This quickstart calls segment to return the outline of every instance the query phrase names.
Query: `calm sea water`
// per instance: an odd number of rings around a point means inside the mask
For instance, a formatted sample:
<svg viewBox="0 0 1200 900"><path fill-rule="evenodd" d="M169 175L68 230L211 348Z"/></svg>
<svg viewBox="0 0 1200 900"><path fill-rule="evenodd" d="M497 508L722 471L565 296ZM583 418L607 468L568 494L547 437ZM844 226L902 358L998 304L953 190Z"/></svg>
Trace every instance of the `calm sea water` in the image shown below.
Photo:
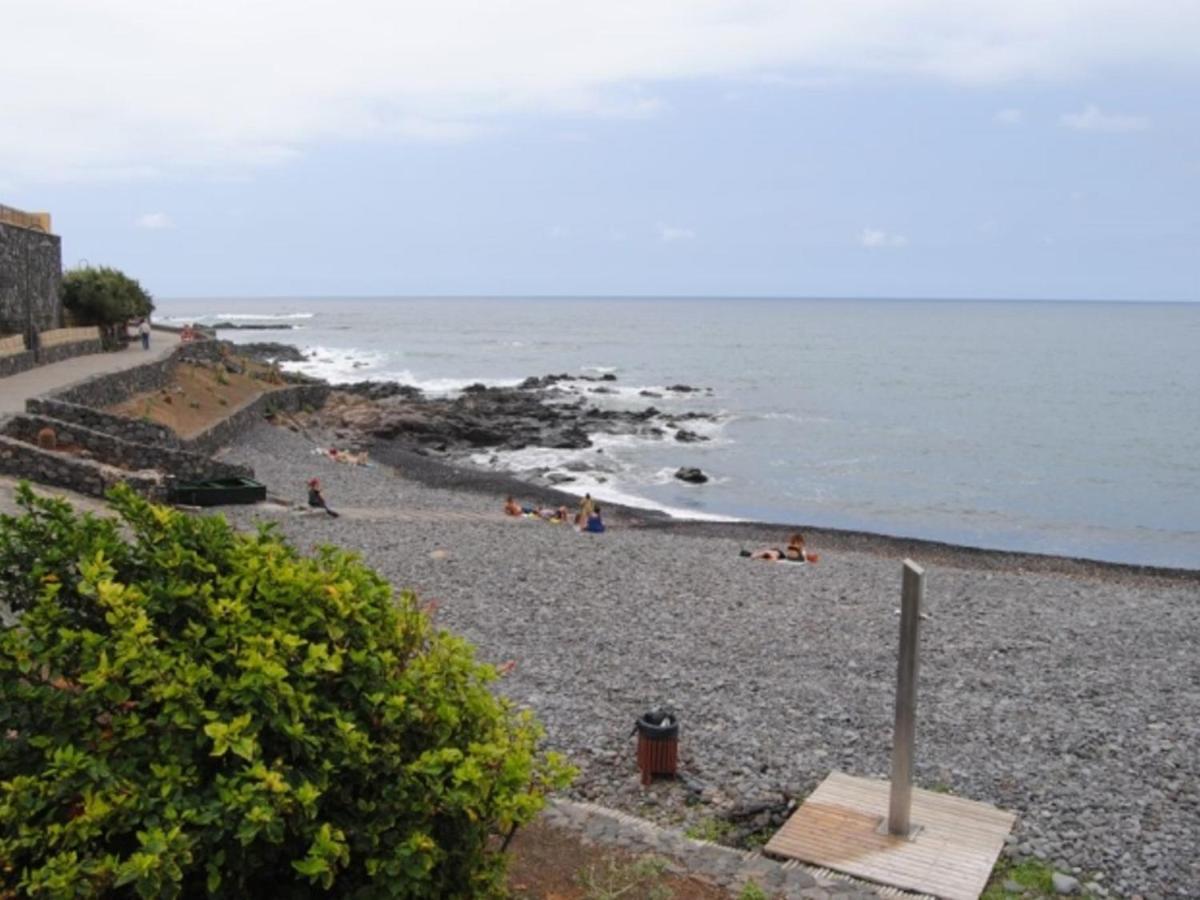
<svg viewBox="0 0 1200 900"><path fill-rule="evenodd" d="M608 471L586 475L567 488L685 515L736 517L850 528L982 546L1200 569L1200 304L1163 304L717 299L329 299L163 300L160 319L293 325L295 330L221 332L232 340L282 340L316 351L316 360L303 368L331 380L396 379L435 391L451 391L473 382L516 383L529 374L615 372L620 394L593 397L598 403L720 413L721 422L705 428L709 443L604 438L603 451L525 451L477 461L518 470L603 462ZM712 394L648 400L637 391L681 383L712 388ZM714 479L704 486L683 485L670 476L681 465L698 465Z"/></svg>

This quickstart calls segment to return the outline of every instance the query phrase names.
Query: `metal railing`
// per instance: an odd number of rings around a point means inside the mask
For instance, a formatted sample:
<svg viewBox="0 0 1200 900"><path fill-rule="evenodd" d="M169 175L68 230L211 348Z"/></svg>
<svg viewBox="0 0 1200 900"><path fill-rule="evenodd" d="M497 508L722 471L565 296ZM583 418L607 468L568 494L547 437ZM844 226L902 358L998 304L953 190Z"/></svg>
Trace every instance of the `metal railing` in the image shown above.
<svg viewBox="0 0 1200 900"><path fill-rule="evenodd" d="M27 212L0 204L0 222L31 230L49 233L51 229L51 218L49 213L40 212L36 213Z"/></svg>

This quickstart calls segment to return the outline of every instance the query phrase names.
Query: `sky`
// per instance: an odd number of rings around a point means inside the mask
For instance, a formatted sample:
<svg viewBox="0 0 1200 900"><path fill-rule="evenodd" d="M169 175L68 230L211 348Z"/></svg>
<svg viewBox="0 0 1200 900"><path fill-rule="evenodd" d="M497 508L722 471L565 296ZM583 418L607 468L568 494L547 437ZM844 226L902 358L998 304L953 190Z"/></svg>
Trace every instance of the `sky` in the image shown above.
<svg viewBox="0 0 1200 900"><path fill-rule="evenodd" d="M117 265L158 296L523 295L705 295L1200 300L1200 0L830 0L506 0L205 0L41 0L6 8L0 70L0 204L52 212L67 264Z"/></svg>

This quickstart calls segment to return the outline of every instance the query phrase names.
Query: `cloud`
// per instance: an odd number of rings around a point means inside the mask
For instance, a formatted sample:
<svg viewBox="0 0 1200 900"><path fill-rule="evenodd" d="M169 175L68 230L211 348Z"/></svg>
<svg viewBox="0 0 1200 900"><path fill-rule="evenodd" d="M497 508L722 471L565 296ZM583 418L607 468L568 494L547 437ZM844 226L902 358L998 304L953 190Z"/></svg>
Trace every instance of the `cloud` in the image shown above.
<svg viewBox="0 0 1200 900"><path fill-rule="evenodd" d="M906 246L908 242L907 237L901 234L889 233L883 230L866 227L860 233L858 240L861 246L868 248L898 248Z"/></svg>
<svg viewBox="0 0 1200 900"><path fill-rule="evenodd" d="M693 240L696 236L696 232L690 228L674 226L660 223L657 227L658 234L661 241L668 243Z"/></svg>
<svg viewBox="0 0 1200 900"><path fill-rule="evenodd" d="M818 91L825 83L905 77L981 86L1071 80L1118 67L1195 67L1194 36L1200 29L1200 4L1175 0L1141 0L1132 16L1130 0L1048 3L1043 0L867 0L802 4L785 0L607 0L603 3L483 2L476 0L347 0L335 6L326 0L210 0L192 5L145 0L38 0L5 17L5 50L0 56L0 105L5 133L22 140L0 140L0 169L11 182L120 177L119 173L280 165L318 143L336 141L458 141L478 139L525 117L644 118L663 114L662 86L690 80L742 89L756 82Z"/></svg>
<svg viewBox="0 0 1200 900"><path fill-rule="evenodd" d="M1024 115L1022 110L1015 108L1006 108L998 111L994 116L994 121L1002 125L1011 126L1022 124L1024 120Z"/></svg>
<svg viewBox="0 0 1200 900"><path fill-rule="evenodd" d="M141 214L135 221L136 227L148 230L164 230L173 228L174 224L172 220L166 213L159 212Z"/></svg>
<svg viewBox="0 0 1200 900"><path fill-rule="evenodd" d="M1065 114L1060 117L1060 124L1065 127L1080 131L1115 133L1141 131L1149 128L1150 123L1148 118L1139 116L1103 113L1096 104L1088 104L1082 112Z"/></svg>

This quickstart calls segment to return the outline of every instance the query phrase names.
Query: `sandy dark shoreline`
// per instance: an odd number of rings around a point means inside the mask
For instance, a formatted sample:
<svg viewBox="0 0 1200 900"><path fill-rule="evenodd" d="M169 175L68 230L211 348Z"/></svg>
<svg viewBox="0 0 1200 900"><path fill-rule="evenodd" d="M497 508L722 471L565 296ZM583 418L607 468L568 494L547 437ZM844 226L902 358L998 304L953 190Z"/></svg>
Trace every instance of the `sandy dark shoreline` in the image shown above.
<svg viewBox="0 0 1200 900"><path fill-rule="evenodd" d="M1200 569L1171 568L965 546L943 542L875 533L825 528L802 523L736 522L705 521L676 518L660 511L603 502L609 517L623 524L693 536L722 537L752 545L774 545L780 541L781 530L803 530L811 547L819 551L852 551L894 557L914 557L935 565L984 570L1013 570L1122 581L1159 581L1200 584ZM417 453L379 440L370 449L373 458L401 470L406 477L431 487L465 491L497 497L512 495L547 506L578 505L578 495L527 482L511 474L487 471Z"/></svg>

